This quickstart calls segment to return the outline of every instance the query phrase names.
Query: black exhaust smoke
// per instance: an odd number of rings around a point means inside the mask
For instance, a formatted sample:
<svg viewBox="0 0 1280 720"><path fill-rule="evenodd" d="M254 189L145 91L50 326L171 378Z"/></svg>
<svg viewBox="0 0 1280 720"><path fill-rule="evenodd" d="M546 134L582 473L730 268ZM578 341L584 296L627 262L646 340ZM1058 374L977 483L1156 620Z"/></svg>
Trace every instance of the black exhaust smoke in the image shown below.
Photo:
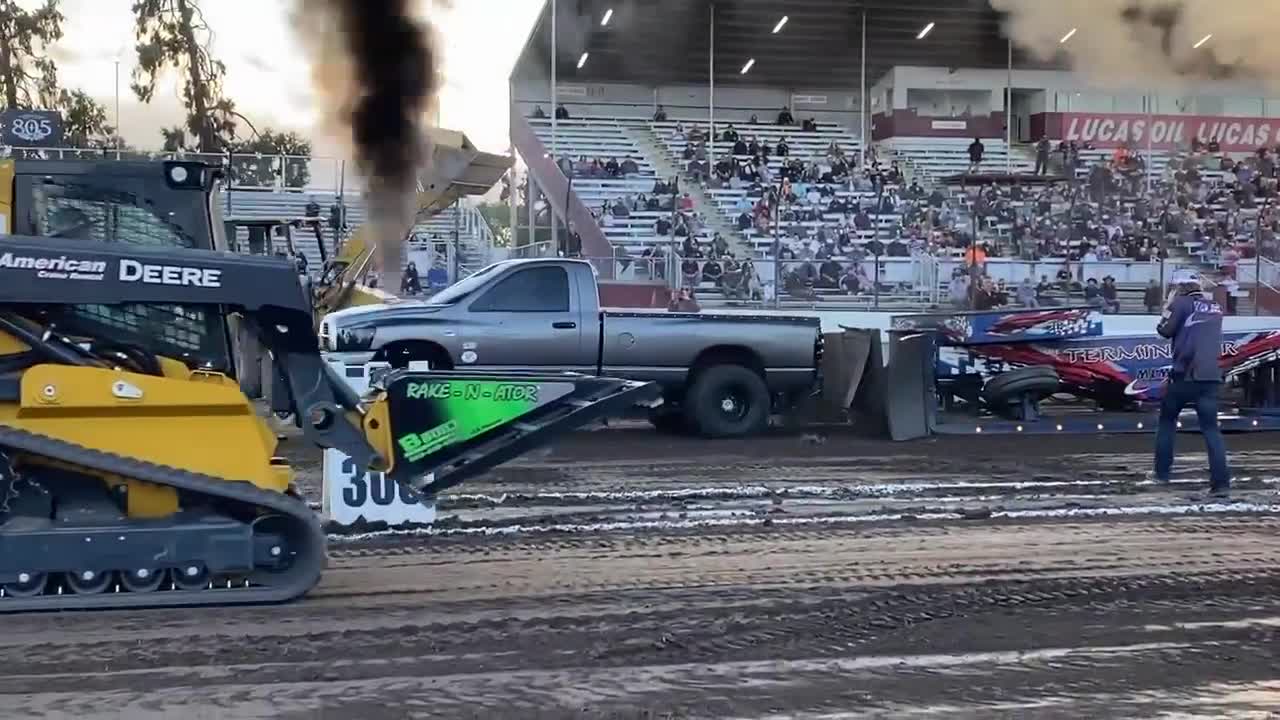
<svg viewBox="0 0 1280 720"><path fill-rule="evenodd" d="M414 15L412 0L301 0L297 19L313 57L313 77L324 106L325 124L348 142L358 171L366 182L368 215L365 239L376 245L383 290L398 291L403 242L415 219L417 187L431 156L425 127L440 85L439 60L431 27Z"/></svg>

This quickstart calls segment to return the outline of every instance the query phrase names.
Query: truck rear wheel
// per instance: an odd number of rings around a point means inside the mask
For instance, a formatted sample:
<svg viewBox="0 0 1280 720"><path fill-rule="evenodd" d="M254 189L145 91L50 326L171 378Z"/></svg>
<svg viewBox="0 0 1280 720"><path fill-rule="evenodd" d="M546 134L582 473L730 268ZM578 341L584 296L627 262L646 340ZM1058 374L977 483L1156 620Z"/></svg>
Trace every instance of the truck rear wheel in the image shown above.
<svg viewBox="0 0 1280 720"><path fill-rule="evenodd" d="M762 432L768 427L771 405L769 389L760 375L748 368L738 365L716 365L697 372L687 392L684 404L686 418L691 428L704 436L713 438L742 436Z"/></svg>

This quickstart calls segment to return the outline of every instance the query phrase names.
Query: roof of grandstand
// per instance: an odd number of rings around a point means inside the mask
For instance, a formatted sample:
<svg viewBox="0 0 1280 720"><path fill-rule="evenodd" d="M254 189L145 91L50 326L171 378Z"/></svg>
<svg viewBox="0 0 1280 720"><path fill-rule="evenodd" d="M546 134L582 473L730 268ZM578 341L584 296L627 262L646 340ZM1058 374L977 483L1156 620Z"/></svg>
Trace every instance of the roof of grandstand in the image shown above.
<svg viewBox="0 0 1280 720"><path fill-rule="evenodd" d="M922 65L952 67L1005 67L1008 47L1002 31L1002 14L992 9L988 0L647 0L642 3L623 0L559 0L557 8L557 75L561 82L701 83L707 81L711 8L715 6L716 83L810 87L843 87L857 84L861 61L862 15L866 9L868 82L873 82L895 65ZM518 62L539 65L549 56L551 28L548 0ZM1050 67L1016 50L1013 58L1018 67ZM936 25L924 40L915 38L928 22ZM784 15L789 19L781 33L772 31ZM740 73L748 58L756 59L748 74ZM578 67L582 52L590 53L589 61ZM607 12L612 11L608 25L600 24Z"/></svg>

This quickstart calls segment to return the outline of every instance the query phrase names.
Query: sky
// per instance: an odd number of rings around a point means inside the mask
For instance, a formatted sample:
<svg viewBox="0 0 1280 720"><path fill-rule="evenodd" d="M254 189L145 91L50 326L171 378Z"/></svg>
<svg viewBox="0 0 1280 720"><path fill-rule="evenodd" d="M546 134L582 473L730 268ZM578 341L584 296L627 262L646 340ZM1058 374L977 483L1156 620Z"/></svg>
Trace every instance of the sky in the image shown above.
<svg viewBox="0 0 1280 720"><path fill-rule="evenodd" d="M453 0L450 7L429 13L441 39L445 79L440 101L441 125L463 132L481 149L500 153L508 150L508 76L540 10L543 0ZM227 65L225 92L260 131L265 126L295 130L310 135L315 118L308 65L289 23L290 0L203 0L202 7L213 34L213 53ZM170 77L165 93L159 90L150 105L139 104L129 88L129 78L135 64L132 0L62 0L64 38L53 51L63 87L80 88L102 102L114 119L118 60L119 72L120 123L125 140L140 148L159 148L159 128L180 123L183 114L176 85ZM335 147L320 137L313 137L315 155ZM38 5L37 0L22 0L24 6Z"/></svg>

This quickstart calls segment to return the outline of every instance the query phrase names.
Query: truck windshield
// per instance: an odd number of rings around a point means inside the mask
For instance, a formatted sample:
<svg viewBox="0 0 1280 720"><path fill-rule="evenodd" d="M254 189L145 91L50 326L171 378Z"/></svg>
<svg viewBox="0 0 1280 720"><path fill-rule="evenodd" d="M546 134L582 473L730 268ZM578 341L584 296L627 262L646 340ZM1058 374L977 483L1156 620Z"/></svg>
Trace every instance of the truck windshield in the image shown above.
<svg viewBox="0 0 1280 720"><path fill-rule="evenodd" d="M455 304L464 299L488 281L490 275L501 263L496 263L488 266L434 295L428 299L433 304Z"/></svg>

